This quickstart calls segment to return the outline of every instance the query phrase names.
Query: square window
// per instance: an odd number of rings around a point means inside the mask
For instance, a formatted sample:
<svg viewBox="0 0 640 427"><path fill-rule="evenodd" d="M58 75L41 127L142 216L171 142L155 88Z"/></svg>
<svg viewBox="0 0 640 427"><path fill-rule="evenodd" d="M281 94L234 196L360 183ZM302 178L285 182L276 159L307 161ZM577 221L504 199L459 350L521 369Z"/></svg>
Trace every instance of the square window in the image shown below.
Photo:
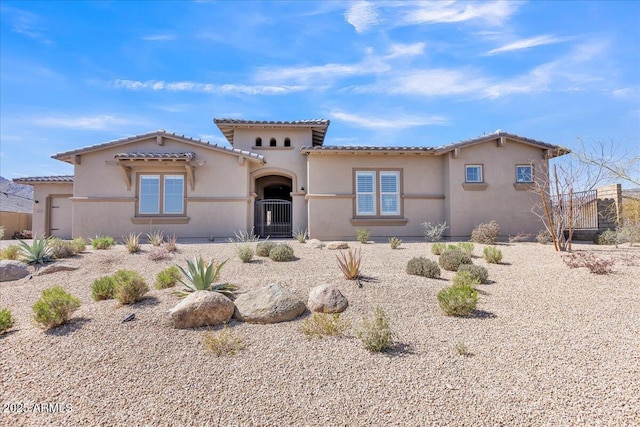
<svg viewBox="0 0 640 427"><path fill-rule="evenodd" d="M516 165L516 183L533 183L532 165Z"/></svg>
<svg viewBox="0 0 640 427"><path fill-rule="evenodd" d="M467 165L465 168L465 182L470 183L483 183L483 169L482 165Z"/></svg>
<svg viewBox="0 0 640 427"><path fill-rule="evenodd" d="M141 175L139 177L139 197L138 214L143 215L179 215L184 214L185 176L181 175L160 174L154 175Z"/></svg>

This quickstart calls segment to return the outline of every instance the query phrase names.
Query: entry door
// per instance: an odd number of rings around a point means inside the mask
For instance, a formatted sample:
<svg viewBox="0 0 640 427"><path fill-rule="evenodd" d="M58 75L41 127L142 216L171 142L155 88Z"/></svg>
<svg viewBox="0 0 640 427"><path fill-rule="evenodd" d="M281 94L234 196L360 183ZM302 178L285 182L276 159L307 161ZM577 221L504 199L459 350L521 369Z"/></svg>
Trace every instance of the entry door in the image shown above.
<svg viewBox="0 0 640 427"><path fill-rule="evenodd" d="M70 239L72 236L72 203L68 196L62 197L58 197L52 196L50 206L50 235L56 237L66 239Z"/></svg>

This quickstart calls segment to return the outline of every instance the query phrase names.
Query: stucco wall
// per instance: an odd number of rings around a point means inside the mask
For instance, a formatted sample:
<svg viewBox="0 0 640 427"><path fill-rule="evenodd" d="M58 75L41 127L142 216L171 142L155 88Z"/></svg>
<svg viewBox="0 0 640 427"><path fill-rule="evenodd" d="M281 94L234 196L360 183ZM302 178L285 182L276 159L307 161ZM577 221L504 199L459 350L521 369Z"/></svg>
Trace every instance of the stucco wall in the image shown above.
<svg viewBox="0 0 640 427"><path fill-rule="evenodd" d="M54 195L69 195L73 193L73 183L34 183L34 207L32 221L32 230L34 235L41 236L50 233L47 229L47 197ZM73 217L68 219L72 223Z"/></svg>

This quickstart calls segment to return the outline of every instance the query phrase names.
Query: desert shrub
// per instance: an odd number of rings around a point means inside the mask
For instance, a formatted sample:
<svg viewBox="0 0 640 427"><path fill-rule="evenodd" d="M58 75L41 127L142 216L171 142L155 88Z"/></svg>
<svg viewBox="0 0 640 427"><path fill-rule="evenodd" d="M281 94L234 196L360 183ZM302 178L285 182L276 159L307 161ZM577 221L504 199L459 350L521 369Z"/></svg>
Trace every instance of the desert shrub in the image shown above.
<svg viewBox="0 0 640 427"><path fill-rule="evenodd" d="M39 264L43 265L48 262L52 262L51 253L51 249L47 238L43 236L39 238L34 238L31 245L21 240L19 240L20 251L24 261L29 264Z"/></svg>
<svg viewBox="0 0 640 427"><path fill-rule="evenodd" d="M424 257L415 257L408 261L406 268L406 272L411 275L415 275L420 276L431 278L436 278L440 277L441 272L440 268L436 262L432 260L428 259Z"/></svg>
<svg viewBox="0 0 640 427"><path fill-rule="evenodd" d="M354 280L358 279L361 275L361 263L362 259L360 249L355 249L349 248L346 252L341 250L339 254L336 254L337 263L344 276L348 280Z"/></svg>
<svg viewBox="0 0 640 427"><path fill-rule="evenodd" d="M280 243L273 248L269 253L269 258L274 261L279 262L285 262L293 260L294 256L294 252L293 248L289 245L285 243Z"/></svg>
<svg viewBox="0 0 640 427"><path fill-rule="evenodd" d="M617 232L611 229L607 229L596 236L595 242L599 245L615 245L618 243L618 239Z"/></svg>
<svg viewBox="0 0 640 427"><path fill-rule="evenodd" d="M4 226L0 226L0 240L3 240L4 238L5 231L5 227Z"/></svg>
<svg viewBox="0 0 640 427"><path fill-rule="evenodd" d="M468 356L471 354L468 349L468 348L464 342L460 341L454 346L454 352L459 356Z"/></svg>
<svg viewBox="0 0 640 427"><path fill-rule="evenodd" d="M576 252L562 258L566 265L572 268L587 267L591 273L603 275L611 273L613 270L612 268L615 263L615 259L606 259L598 257L592 253Z"/></svg>
<svg viewBox="0 0 640 427"><path fill-rule="evenodd" d="M113 276L104 276L95 280L92 285L92 298L96 301L111 299L115 298L114 297L115 288L117 283Z"/></svg>
<svg viewBox="0 0 640 427"><path fill-rule="evenodd" d="M163 270L162 270L157 274L155 284L155 289L164 289L168 288L173 287L177 284L181 277L180 271L177 266L172 266Z"/></svg>
<svg viewBox="0 0 640 427"><path fill-rule="evenodd" d="M236 253L243 263L247 263L250 262L253 257L255 253L253 247L248 243L244 243L246 244L241 244L236 246L235 251L236 249Z"/></svg>
<svg viewBox="0 0 640 427"><path fill-rule="evenodd" d="M296 239L299 243L305 243L308 237L308 231L306 228L304 231L300 230L296 230L294 233L294 235Z"/></svg>
<svg viewBox="0 0 640 427"><path fill-rule="evenodd" d="M212 352L216 357L225 356L223 355L233 356L244 348L243 340L237 336L230 330L225 325L223 329L217 333L207 332L204 333L202 339L202 344L205 349Z"/></svg>
<svg viewBox="0 0 640 427"><path fill-rule="evenodd" d="M470 255L466 253L459 250L446 250L440 254L438 262L440 266L446 270L451 271L457 271L460 265L465 264L472 264L472 260Z"/></svg>
<svg viewBox="0 0 640 427"><path fill-rule="evenodd" d="M186 278L178 280L185 286L181 294L185 295L191 292L199 290L207 290L220 293L230 298L234 298L237 287L233 284L227 283L214 284L219 278L223 267L227 261L219 262L212 259L207 263L199 256L192 261L187 260L187 270L181 267L178 268Z"/></svg>
<svg viewBox="0 0 640 427"><path fill-rule="evenodd" d="M11 313L8 309L4 308L4 309L0 310L0 335L4 334L7 331L13 326L14 322Z"/></svg>
<svg viewBox="0 0 640 427"><path fill-rule="evenodd" d="M460 250L470 255L473 253L474 247L474 243L470 242L460 242L456 245L459 250Z"/></svg>
<svg viewBox="0 0 640 427"><path fill-rule="evenodd" d="M541 244L547 244L551 242L552 241L551 236L551 235L548 230L544 229L545 230L540 230L536 236L536 241Z"/></svg>
<svg viewBox="0 0 640 427"><path fill-rule="evenodd" d="M153 261L159 261L163 260L168 259L172 256L171 255L169 251L163 247L159 246L154 246L149 250L148 255L149 259Z"/></svg>
<svg viewBox="0 0 640 427"><path fill-rule="evenodd" d="M146 234L147 239L149 243L153 246L158 247L163 244L165 239L164 232L163 230L156 230Z"/></svg>
<svg viewBox="0 0 640 427"><path fill-rule="evenodd" d="M465 286L469 286L474 287L479 284L480 284L480 280L476 277L469 271L457 271L452 280L452 286L456 287Z"/></svg>
<svg viewBox="0 0 640 427"><path fill-rule="evenodd" d="M498 240L500 228L496 222L492 220L488 224L484 223L479 224L472 232L471 237L471 241L476 243L487 244L495 244Z"/></svg>
<svg viewBox="0 0 640 427"><path fill-rule="evenodd" d="M257 243L256 248L256 255L262 257L269 257L269 252L278 245L276 243L272 241L267 240L262 242Z"/></svg>
<svg viewBox="0 0 640 427"><path fill-rule="evenodd" d="M498 264L502 261L503 255L502 251L498 248L494 246L488 246L490 247L485 247L483 253L484 259L489 263Z"/></svg>
<svg viewBox="0 0 640 427"><path fill-rule="evenodd" d="M621 224L617 229L617 239L618 243L630 243L631 246L640 242L640 223L634 223L630 221L626 221Z"/></svg>
<svg viewBox="0 0 640 427"><path fill-rule="evenodd" d="M56 286L43 290L40 298L32 307L34 314L34 320L46 328L53 328L68 322L70 314L80 307L81 301L67 292L61 287Z"/></svg>
<svg viewBox="0 0 640 427"><path fill-rule="evenodd" d="M431 249L432 254L436 255L440 255L445 249L446 251L446 243L438 242L432 244Z"/></svg>
<svg viewBox="0 0 640 427"><path fill-rule="evenodd" d="M444 233L449 227L445 222L438 224L433 225L429 222L425 222L421 224L423 229L426 240L432 242L437 242L441 241Z"/></svg>
<svg viewBox="0 0 640 427"><path fill-rule="evenodd" d="M164 248L167 252L173 253L178 251L177 244L177 238L175 234L171 235L173 236L167 236Z"/></svg>
<svg viewBox="0 0 640 427"><path fill-rule="evenodd" d="M488 275L488 270L484 267L479 265L467 264L463 264L459 266L457 273L464 272L468 272L481 283L487 283L489 274Z"/></svg>
<svg viewBox="0 0 640 427"><path fill-rule="evenodd" d="M254 234L254 227L252 227L250 231L240 230L238 232L234 232L235 239L231 238L227 239L228 242L233 243L242 243L257 242L260 237Z"/></svg>
<svg viewBox="0 0 640 427"><path fill-rule="evenodd" d="M303 333L310 339L316 336L320 338L324 336L333 336L340 335L350 328L350 323L340 317L340 313L328 314L330 313L313 313L312 316L303 321L300 330Z"/></svg>
<svg viewBox="0 0 640 427"><path fill-rule="evenodd" d="M356 238L358 242L363 243L363 244L368 242L370 237L370 232L371 231L366 228L360 228L356 230L357 235Z"/></svg>
<svg viewBox="0 0 640 427"><path fill-rule="evenodd" d="M393 334L390 327L390 322L384 311L380 307L376 308L371 316L363 318L357 331L357 336L363 344L364 348L372 352L382 352L391 346L393 337Z"/></svg>
<svg viewBox="0 0 640 427"><path fill-rule="evenodd" d="M57 259L73 257L76 253L75 248L72 242L56 238L51 238L48 242L51 257Z"/></svg>
<svg viewBox="0 0 640 427"><path fill-rule="evenodd" d="M437 295L437 299L440 307L447 316L467 316L472 314L476 307L477 303L477 298L478 292L471 286L453 286L442 289Z"/></svg>
<svg viewBox="0 0 640 427"><path fill-rule="evenodd" d="M402 242L402 240L396 237L391 237L389 240L390 245L391 249L395 249L399 248Z"/></svg>
<svg viewBox="0 0 640 427"><path fill-rule="evenodd" d="M124 305L132 304L142 299L143 295L150 290L149 289L143 277L137 272L130 270L118 270L113 276L116 282L114 293L114 298L119 302Z"/></svg>
<svg viewBox="0 0 640 427"><path fill-rule="evenodd" d="M19 257L20 251L20 247L17 245L12 245L14 244L10 245L9 245L3 249L0 250L0 260L17 260Z"/></svg>
<svg viewBox="0 0 640 427"><path fill-rule="evenodd" d="M109 249L116 244L115 239L114 241L113 237L101 235L97 235L94 239L91 240L91 244L94 249L102 250Z"/></svg>
<svg viewBox="0 0 640 427"><path fill-rule="evenodd" d="M129 253L136 253L140 251L141 247L140 242L140 238L141 234L129 233L129 236L123 236L123 242L126 248Z"/></svg>
<svg viewBox="0 0 640 427"><path fill-rule="evenodd" d="M530 234L518 233L515 235L509 235L509 240L508 238L509 243L514 243L528 241L534 236Z"/></svg>

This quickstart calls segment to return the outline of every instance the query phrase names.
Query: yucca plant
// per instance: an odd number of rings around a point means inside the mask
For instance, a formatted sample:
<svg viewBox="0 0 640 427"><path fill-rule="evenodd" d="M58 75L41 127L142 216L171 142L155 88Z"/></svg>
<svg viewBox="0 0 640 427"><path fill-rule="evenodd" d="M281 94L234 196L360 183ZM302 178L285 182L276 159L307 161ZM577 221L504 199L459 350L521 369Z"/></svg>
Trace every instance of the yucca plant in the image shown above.
<svg viewBox="0 0 640 427"><path fill-rule="evenodd" d="M347 251L342 251L336 256L339 267L343 274L347 280L355 280L360 278L361 259L362 259L359 249L355 248L353 249L351 248Z"/></svg>
<svg viewBox="0 0 640 427"><path fill-rule="evenodd" d="M178 250L177 245L177 238L175 234L171 235L173 236L168 236L166 240L166 242L164 246L167 251L170 252L175 252Z"/></svg>
<svg viewBox="0 0 640 427"><path fill-rule="evenodd" d="M308 237L308 231L306 228L304 231L297 229L294 233L295 238L296 238L299 243L305 243Z"/></svg>
<svg viewBox="0 0 640 427"><path fill-rule="evenodd" d="M181 267L179 267L186 279L180 279L180 281L186 288L180 294L184 295L199 290L206 290L218 292L228 297L232 298L238 286L228 283L213 284L218 280L222 268L228 260L222 262L218 262L212 259L209 263L205 263L201 256L196 256L193 261L187 260L187 270Z"/></svg>
<svg viewBox="0 0 640 427"><path fill-rule="evenodd" d="M141 234L136 234L132 232L127 236L123 236L123 242L126 248L129 253L135 253L139 252L141 248L140 243L140 238Z"/></svg>
<svg viewBox="0 0 640 427"><path fill-rule="evenodd" d="M48 262L52 262L51 254L51 250L48 239L44 236L38 238L34 237L32 244L30 245L22 240L18 239L21 253L23 256L25 262L29 264L39 264L43 265Z"/></svg>
<svg viewBox="0 0 640 427"><path fill-rule="evenodd" d="M156 230L146 234L149 243L156 247L161 245L164 241L164 231L162 230Z"/></svg>

